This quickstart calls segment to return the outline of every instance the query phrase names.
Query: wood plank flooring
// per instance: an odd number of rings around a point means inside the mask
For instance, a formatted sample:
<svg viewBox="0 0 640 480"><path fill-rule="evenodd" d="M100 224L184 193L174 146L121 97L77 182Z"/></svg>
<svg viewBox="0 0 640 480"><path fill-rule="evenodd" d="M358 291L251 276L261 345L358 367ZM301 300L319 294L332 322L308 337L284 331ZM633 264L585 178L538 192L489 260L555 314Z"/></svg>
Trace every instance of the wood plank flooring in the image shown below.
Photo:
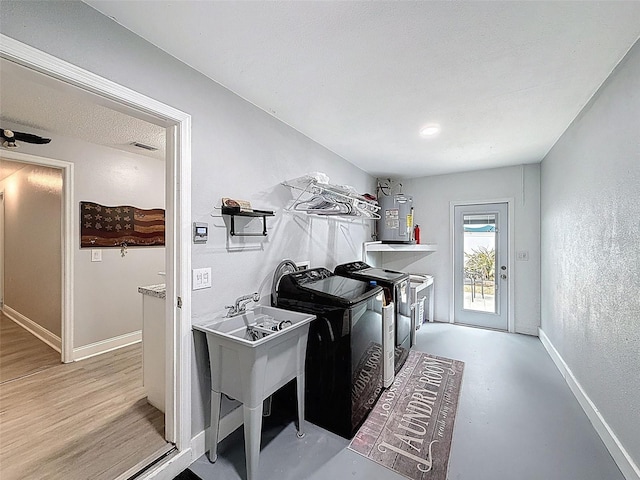
<svg viewBox="0 0 640 480"><path fill-rule="evenodd" d="M0 384L25 376L61 363L61 354L40 340L0 312Z"/></svg>
<svg viewBox="0 0 640 480"><path fill-rule="evenodd" d="M82 480L112 480L167 445L164 439L164 414L147 403L142 384L142 348L140 343L82 361L69 364L58 364L0 385L0 479L5 480L49 479Z"/></svg>

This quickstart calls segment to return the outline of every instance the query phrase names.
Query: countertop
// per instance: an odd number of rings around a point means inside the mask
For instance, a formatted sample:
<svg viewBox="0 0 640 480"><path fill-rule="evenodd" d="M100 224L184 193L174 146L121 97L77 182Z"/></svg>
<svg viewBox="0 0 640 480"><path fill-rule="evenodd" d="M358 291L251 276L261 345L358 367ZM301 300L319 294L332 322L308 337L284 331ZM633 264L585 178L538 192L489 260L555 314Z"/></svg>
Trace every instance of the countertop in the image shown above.
<svg viewBox="0 0 640 480"><path fill-rule="evenodd" d="M162 284L151 285L147 286L142 286L138 287L138 292L142 294L158 298L164 299L166 296L166 286L163 282Z"/></svg>

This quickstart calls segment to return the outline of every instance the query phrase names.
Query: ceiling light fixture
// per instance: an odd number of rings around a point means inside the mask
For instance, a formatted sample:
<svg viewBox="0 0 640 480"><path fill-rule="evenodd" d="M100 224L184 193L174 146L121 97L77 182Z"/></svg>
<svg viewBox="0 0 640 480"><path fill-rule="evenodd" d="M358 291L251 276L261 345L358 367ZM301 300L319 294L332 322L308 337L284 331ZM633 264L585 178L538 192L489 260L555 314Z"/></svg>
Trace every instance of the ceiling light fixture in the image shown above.
<svg viewBox="0 0 640 480"><path fill-rule="evenodd" d="M428 124L421 128L419 132L422 137L433 137L440 133L441 129L440 125L438 124L432 123L434 124Z"/></svg>
<svg viewBox="0 0 640 480"><path fill-rule="evenodd" d="M16 140L28 143L39 144L45 144L50 143L51 139L40 137L36 135L27 133L14 131L7 129L0 129L0 137L4 139L2 145L7 148L17 148Z"/></svg>

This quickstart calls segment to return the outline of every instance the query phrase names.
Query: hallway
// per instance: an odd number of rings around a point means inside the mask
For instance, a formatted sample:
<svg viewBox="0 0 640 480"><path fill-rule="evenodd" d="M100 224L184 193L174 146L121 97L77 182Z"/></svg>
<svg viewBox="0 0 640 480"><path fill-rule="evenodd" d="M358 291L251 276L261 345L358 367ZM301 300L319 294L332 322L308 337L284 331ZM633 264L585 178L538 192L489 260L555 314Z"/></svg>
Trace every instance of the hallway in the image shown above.
<svg viewBox="0 0 640 480"><path fill-rule="evenodd" d="M61 360L61 354L18 325L7 317L0 310L0 385L60 364Z"/></svg>

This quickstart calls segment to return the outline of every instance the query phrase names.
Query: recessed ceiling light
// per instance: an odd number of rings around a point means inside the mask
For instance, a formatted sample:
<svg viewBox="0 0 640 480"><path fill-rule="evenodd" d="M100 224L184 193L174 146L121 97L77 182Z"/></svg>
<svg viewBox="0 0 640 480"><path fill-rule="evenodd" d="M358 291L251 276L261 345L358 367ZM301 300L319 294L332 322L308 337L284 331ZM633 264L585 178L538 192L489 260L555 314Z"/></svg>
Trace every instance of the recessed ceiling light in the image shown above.
<svg viewBox="0 0 640 480"><path fill-rule="evenodd" d="M430 124L426 125L420 129L420 132L419 132L422 137L431 137L435 136L440 133L441 128L439 124Z"/></svg>

